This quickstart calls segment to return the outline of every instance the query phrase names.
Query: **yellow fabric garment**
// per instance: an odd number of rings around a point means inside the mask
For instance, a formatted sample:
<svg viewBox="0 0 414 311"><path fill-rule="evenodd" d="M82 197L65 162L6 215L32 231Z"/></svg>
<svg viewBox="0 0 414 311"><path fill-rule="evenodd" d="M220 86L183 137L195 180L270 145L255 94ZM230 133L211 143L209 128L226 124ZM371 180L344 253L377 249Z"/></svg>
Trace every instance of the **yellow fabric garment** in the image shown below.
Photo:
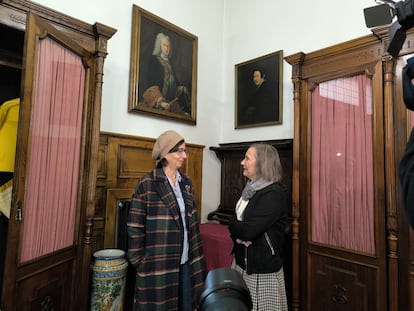
<svg viewBox="0 0 414 311"><path fill-rule="evenodd" d="M18 98L4 102L0 107L0 171L5 172L14 172L14 168L16 147L17 133L18 123L19 109L20 99Z"/></svg>
<svg viewBox="0 0 414 311"><path fill-rule="evenodd" d="M12 192L13 180L9 180L9 181L4 184L5 185L0 186L0 212L4 214L7 218L10 218L11 200L12 196Z"/></svg>

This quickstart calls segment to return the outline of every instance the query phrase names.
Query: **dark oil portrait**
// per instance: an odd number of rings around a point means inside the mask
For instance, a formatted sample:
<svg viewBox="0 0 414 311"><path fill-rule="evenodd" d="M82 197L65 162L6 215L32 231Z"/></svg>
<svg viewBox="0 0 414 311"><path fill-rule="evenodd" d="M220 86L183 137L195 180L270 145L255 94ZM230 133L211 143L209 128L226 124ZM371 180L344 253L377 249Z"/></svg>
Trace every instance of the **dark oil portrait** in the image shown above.
<svg viewBox="0 0 414 311"><path fill-rule="evenodd" d="M282 124L282 80L283 52L279 51L236 65L235 68L236 97L235 114L235 128L257 127L258 126Z"/></svg>
<svg viewBox="0 0 414 311"><path fill-rule="evenodd" d="M158 17L134 5L133 10L133 17L131 51L130 89L129 112L136 112L158 117L171 119L196 125L196 97L197 65L197 37Z"/></svg>

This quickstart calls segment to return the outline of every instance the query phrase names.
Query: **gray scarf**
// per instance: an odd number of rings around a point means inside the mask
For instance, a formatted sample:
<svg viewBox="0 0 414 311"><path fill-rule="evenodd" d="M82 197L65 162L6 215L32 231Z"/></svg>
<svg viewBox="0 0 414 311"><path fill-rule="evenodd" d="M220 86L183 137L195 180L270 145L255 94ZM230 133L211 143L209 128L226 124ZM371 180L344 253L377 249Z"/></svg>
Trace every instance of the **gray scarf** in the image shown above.
<svg viewBox="0 0 414 311"><path fill-rule="evenodd" d="M264 188L273 183L274 182L264 180L262 179L257 179L259 180L249 181L248 181L242 192L242 199L246 201L253 197L256 192L257 191Z"/></svg>

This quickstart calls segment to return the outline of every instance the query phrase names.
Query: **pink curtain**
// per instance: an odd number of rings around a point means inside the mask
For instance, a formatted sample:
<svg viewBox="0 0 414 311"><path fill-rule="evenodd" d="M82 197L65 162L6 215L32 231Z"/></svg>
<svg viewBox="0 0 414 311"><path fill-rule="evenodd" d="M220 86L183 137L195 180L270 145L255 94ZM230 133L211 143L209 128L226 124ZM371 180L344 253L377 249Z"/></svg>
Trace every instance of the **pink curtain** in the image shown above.
<svg viewBox="0 0 414 311"><path fill-rule="evenodd" d="M311 170L312 186L312 211L311 215L312 223L312 241L336 247L345 248L371 254L375 254L374 227L373 162L372 146L372 113L371 80L364 75L324 82L320 84L312 94L312 166Z"/></svg>
<svg viewBox="0 0 414 311"><path fill-rule="evenodd" d="M26 179L26 191L23 212L24 220L23 238L20 261L26 261L69 246L74 244L74 232L78 194L81 137L85 75L86 73L81 58L48 38L39 42L39 47L36 82L32 112L32 122L29 137L27 174Z"/></svg>

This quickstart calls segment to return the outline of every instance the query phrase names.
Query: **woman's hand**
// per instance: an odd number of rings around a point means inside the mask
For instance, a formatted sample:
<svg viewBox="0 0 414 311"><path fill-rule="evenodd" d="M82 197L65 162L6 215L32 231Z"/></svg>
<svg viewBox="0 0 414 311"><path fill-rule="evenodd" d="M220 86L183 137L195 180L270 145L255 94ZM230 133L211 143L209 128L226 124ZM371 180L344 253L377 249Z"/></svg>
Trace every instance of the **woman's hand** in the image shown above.
<svg viewBox="0 0 414 311"><path fill-rule="evenodd" d="M246 247L248 247L253 243L250 241L243 241L239 239L236 239L236 241L238 244L242 244Z"/></svg>

